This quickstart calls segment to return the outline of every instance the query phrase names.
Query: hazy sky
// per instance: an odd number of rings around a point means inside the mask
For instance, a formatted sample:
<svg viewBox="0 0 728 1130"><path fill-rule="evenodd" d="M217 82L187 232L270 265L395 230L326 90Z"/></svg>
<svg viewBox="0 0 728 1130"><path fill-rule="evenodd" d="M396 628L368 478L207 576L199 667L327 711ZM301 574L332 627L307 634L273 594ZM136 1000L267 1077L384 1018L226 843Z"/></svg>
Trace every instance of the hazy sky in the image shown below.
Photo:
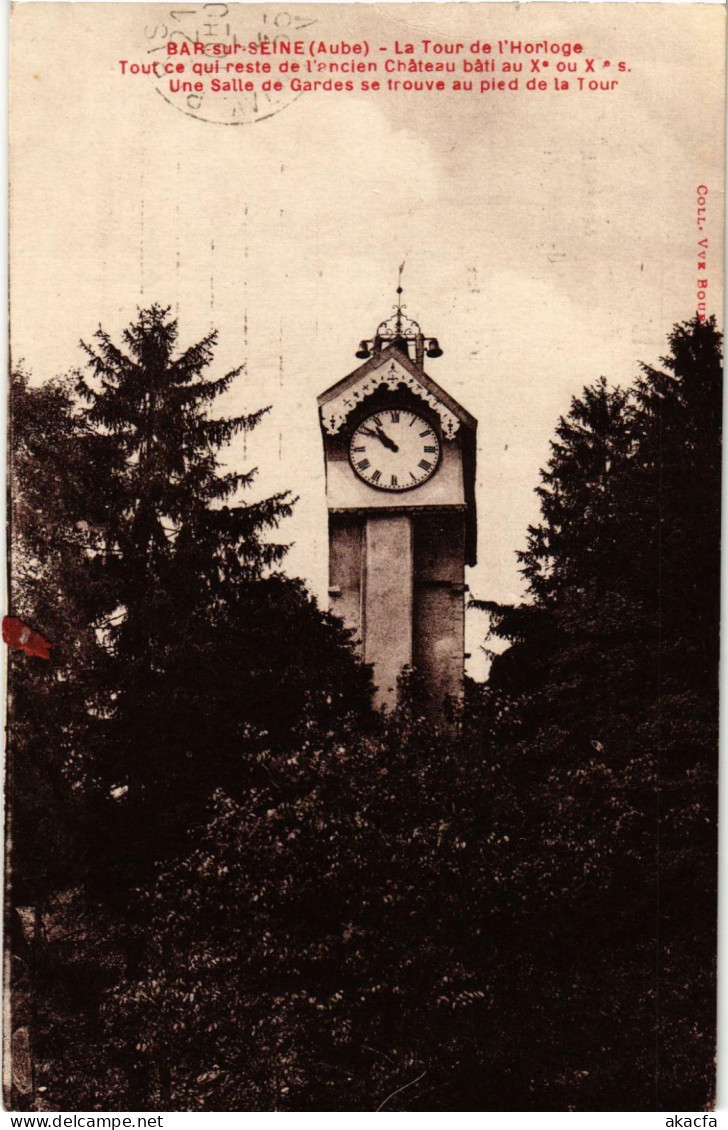
<svg viewBox="0 0 728 1130"><path fill-rule="evenodd" d="M76 342L100 324L117 337L142 303L169 303L178 314L183 345L215 326L220 331L215 373L245 362L247 371L227 400L230 413L272 403L273 412L254 435L225 454L230 467L258 465L260 493L292 487L300 500L282 535L294 543L287 565L326 600L327 550L323 463L315 396L357 365L353 350L392 309L398 266L405 259L405 303L427 334L437 335L445 354L428 371L479 420L478 474L479 562L467 578L475 595L508 602L523 595L514 553L537 514L533 492L558 415L568 410L570 396L602 374L621 384L634 379L637 359L656 360L673 321L690 317L696 304L696 187L709 185L710 311L721 309L723 14L721 6L639 4L295 5L313 24L304 33L327 39L413 40L538 39L582 41L588 55L627 61L632 70L613 94L305 94L266 120L231 127L190 117L160 97L150 77L121 78L118 59L144 59L172 21L165 5L16 4L12 20L11 167L11 324L13 352L41 381L83 362ZM226 16L244 40L285 6L232 6ZM223 6L176 5L204 17ZM473 650L480 622L470 626Z"/></svg>

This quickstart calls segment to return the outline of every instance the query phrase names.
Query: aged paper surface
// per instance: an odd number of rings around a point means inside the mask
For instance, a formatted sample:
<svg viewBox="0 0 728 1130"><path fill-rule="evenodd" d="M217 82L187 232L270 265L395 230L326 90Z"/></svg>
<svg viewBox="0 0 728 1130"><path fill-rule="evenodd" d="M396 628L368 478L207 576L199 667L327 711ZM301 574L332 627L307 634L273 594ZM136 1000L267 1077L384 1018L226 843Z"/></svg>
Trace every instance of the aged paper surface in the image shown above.
<svg viewBox="0 0 728 1130"><path fill-rule="evenodd" d="M713 1099L715 703L715 461L697 471L690 501L657 491L644 517L647 588L689 611L682 627L661 602L630 628L637 588L604 582L642 551L609 524L560 551L635 451L648 452L638 401L653 425L666 392L657 380L629 407L608 398L559 442L574 453L574 505L545 518L538 486L570 499L569 477L542 480L558 425L585 387L634 388L643 362L659 371L675 325L692 325L687 381L700 382L723 306L724 8L693 4L111 4L16 2L11 16L10 313L12 365L23 374L13 416L11 616L51 642L51 660L17 651L10 698L8 936L14 963L6 993L6 1103L14 1109L483 1110L709 1109ZM426 338L430 402L400 366L402 404L439 433L423 445L424 475L443 473L449 420L477 422L477 476L453 512L477 510L477 552L468 557L439 525L470 590L447 580L465 613L465 642L421 669L456 693L458 718L406 737L393 791L419 780L423 807L377 814L371 836L326 866L316 855L342 786L333 780L323 814L314 812L334 754L367 727L349 719L348 739L329 718L331 643L303 625L284 666L247 699L211 676L190 717L211 713L209 745L168 729L195 696L195 675L164 666L200 638L165 593L184 590L177 554L193 496L164 510L171 558L136 594L140 626L132 644L123 635L132 597L103 571L111 555L124 562L142 523L129 485L161 436L126 447L127 479L103 443L143 417L119 400L84 419L75 466L49 468L41 440L69 407L31 395L79 369L108 389L122 372L140 375L94 337L99 325L122 352L125 327L179 325L175 355L214 332L212 377L243 367L211 407L213 417L269 412L226 437L220 473L257 471L248 502L291 495L249 537L290 545L279 567L333 612L347 597L336 572L332 465L376 488L343 447L325 464L317 397L378 353L377 326L392 316L382 353L396 348L405 322L411 365L419 326ZM369 532L348 626L371 638L363 657L390 656L390 715L399 671L430 645L411 617L441 616L419 596L415 492L344 503ZM679 467L675 435L704 453L719 436L709 392L690 418L669 417L630 500L650 499L651 467ZM405 450L393 417L373 442L396 492ZM324 930L282 903L309 882L333 908ZM198 850L224 874L259 873L260 890L208 889ZM346 792L332 841L366 825L371 801ZM251 639L260 621L233 618L224 587L209 604L232 638ZM310 684L310 695L280 708L289 728L276 735L275 684ZM551 581L591 552L606 563L599 580ZM572 447L578 428L604 440L599 473ZM546 523L552 560L526 560L529 527ZM541 602L552 628L514 626L506 613ZM234 971L239 1000L221 975L238 946L256 953L257 966ZM195 436L180 433L168 480L178 486ZM167 938L152 912L155 897L189 930ZM437 758L473 768L446 781L423 781ZM116 687L108 671L128 647L136 683ZM663 548L671 529L678 550L695 545L695 578ZM548 684L549 646L562 657L572 645L569 673ZM344 779L363 781L373 757L356 750ZM259 670L236 654L239 684L258 687ZM159 841L125 871L129 840L155 840ZM684 686L669 664L702 652ZM285 776L316 751L306 788ZM274 624L288 597L271 598L271 640L292 630ZM509 661L488 691L493 654L512 648ZM597 620L568 621L587 593ZM33 459L45 460L48 484L32 487ZM321 893L339 872L352 897ZM32 586L50 545L43 599ZM534 730L504 732L501 710ZM204 585L190 572L188 606L195 604ZM364 420L342 407L341 434ZM474 943L464 956L452 947L472 927ZM82 444L95 427L102 445L94 456ZM129 515L128 533L108 525L110 514ZM530 804L554 787L548 815ZM432 903L414 893L423 867ZM394 519L377 537L376 506ZM518 953L538 921L542 940ZM614 440L610 413L629 420ZM576 686L589 664L606 672ZM228 1011L247 1039L224 1029ZM257 578L258 558L236 584ZM432 927L437 905L451 925ZM578 949L609 955L583 963ZM205 495L213 509L238 503ZM686 516L707 514L697 533ZM178 967L187 949L194 976Z"/></svg>

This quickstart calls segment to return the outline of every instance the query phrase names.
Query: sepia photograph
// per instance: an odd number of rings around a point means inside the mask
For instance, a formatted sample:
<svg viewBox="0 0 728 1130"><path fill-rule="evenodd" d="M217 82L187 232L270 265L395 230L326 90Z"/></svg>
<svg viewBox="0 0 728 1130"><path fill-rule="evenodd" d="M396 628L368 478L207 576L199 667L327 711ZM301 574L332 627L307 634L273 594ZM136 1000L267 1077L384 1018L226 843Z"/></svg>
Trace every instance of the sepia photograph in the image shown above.
<svg viewBox="0 0 728 1130"><path fill-rule="evenodd" d="M713 1112L716 1104L717 867L725 66L725 7L719 3L155 3L16 0L10 18L8 391L3 1092L6 1112Z"/></svg>

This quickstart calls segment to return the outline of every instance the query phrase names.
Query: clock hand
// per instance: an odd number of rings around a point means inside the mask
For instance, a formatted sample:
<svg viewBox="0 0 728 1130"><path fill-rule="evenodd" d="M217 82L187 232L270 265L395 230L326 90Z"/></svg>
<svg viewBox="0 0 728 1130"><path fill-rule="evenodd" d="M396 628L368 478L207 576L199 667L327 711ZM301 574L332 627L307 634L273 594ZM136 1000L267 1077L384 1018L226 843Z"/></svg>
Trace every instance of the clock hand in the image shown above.
<svg viewBox="0 0 728 1130"><path fill-rule="evenodd" d="M380 428L377 428L376 433L377 436L383 444L393 452L398 452L399 448L397 444L392 441Z"/></svg>
<svg viewBox="0 0 728 1130"><path fill-rule="evenodd" d="M379 427L372 429L362 426L360 430L363 434L379 439L384 445L394 452L398 452L399 448Z"/></svg>

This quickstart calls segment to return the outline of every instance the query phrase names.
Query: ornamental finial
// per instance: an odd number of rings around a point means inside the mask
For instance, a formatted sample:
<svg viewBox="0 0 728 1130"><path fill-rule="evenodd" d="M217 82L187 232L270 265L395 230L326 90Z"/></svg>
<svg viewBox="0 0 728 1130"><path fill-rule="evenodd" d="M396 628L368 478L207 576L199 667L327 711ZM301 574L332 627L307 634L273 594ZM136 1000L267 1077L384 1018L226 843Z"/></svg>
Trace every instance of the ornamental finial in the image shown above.
<svg viewBox="0 0 728 1130"><path fill-rule="evenodd" d="M443 355L436 338L426 338L418 322L404 313L406 308L401 299L403 291L402 276L405 265L405 260L400 264L398 273L397 300L393 314L380 323L373 338L362 340L355 356L363 360L380 354L385 346L394 344L422 369L424 363L425 349L427 357L434 359ZM411 345L414 351L413 356L410 349Z"/></svg>

